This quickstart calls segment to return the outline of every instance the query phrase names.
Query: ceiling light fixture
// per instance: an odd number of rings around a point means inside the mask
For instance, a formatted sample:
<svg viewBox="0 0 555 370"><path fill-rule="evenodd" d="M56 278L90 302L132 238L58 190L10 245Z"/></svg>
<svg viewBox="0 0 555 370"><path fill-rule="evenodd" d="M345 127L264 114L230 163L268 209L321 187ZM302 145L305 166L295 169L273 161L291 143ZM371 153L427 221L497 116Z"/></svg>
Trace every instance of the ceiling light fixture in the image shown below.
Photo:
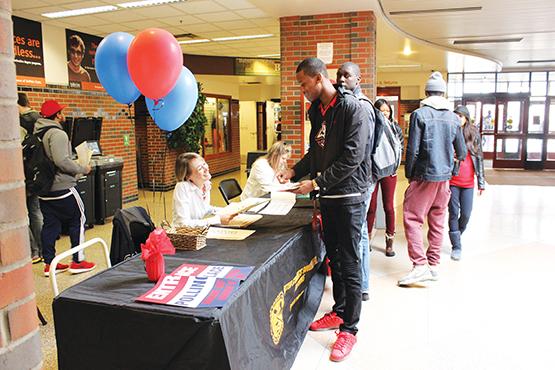
<svg viewBox="0 0 555 370"><path fill-rule="evenodd" d="M274 36L273 34L261 34L257 35L247 35L241 36L227 37L213 38L212 41L227 41L244 40L249 39L266 38Z"/></svg>
<svg viewBox="0 0 555 370"><path fill-rule="evenodd" d="M412 53L411 45L410 44L410 40L406 39L405 38L405 42L402 54L409 57Z"/></svg>
<svg viewBox="0 0 555 370"><path fill-rule="evenodd" d="M520 60L516 63L530 64L528 63L555 63L555 59L548 59L546 60Z"/></svg>
<svg viewBox="0 0 555 370"><path fill-rule="evenodd" d="M454 40L453 43L455 45L478 44L495 43L504 43L519 42L523 40L522 36L519 38L515 38L495 39L488 39L466 40Z"/></svg>
<svg viewBox="0 0 555 370"><path fill-rule="evenodd" d="M267 58L280 57L280 54L278 53L276 54L268 54L258 55L257 57L263 58Z"/></svg>
<svg viewBox="0 0 555 370"><path fill-rule="evenodd" d="M455 12L478 11L482 10L482 6L478 6L474 7L470 7L450 8L423 9L419 10L394 11L388 13L393 16L398 15L404 15L427 14L440 13Z"/></svg>
<svg viewBox="0 0 555 370"><path fill-rule="evenodd" d="M63 11L45 13L41 14L42 16L53 19L58 18L77 16L106 12L118 10L119 9L115 6L108 5L110 6L103 6L86 8Z"/></svg>
<svg viewBox="0 0 555 370"><path fill-rule="evenodd" d="M194 40L190 40L178 41L179 44L189 44L204 43L209 42L212 40L206 39L196 39Z"/></svg>
<svg viewBox="0 0 555 370"><path fill-rule="evenodd" d="M141 1L137 1L121 3L117 4L119 7L126 8L131 8L144 7L171 3L180 2L184 0L143 0Z"/></svg>

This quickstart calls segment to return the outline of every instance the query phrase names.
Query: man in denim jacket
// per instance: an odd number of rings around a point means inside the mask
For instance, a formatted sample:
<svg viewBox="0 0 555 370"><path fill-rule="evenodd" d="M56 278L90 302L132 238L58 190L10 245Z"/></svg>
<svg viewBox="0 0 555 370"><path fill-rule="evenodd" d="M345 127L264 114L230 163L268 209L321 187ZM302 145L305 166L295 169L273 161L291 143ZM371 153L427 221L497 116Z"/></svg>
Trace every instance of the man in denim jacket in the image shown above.
<svg viewBox="0 0 555 370"><path fill-rule="evenodd" d="M406 286L430 280L437 280L445 217L450 195L449 184L454 166L455 152L457 160L464 160L467 151L458 118L450 109L449 102L445 99L446 85L440 72L432 73L426 84L426 98L421 103L421 107L411 114L405 165L405 173L410 185L406 190L403 206L403 220L408 246L408 252L413 265L413 270L397 282L399 286ZM422 226L426 217L429 225L428 238L429 249L425 250L422 234Z"/></svg>

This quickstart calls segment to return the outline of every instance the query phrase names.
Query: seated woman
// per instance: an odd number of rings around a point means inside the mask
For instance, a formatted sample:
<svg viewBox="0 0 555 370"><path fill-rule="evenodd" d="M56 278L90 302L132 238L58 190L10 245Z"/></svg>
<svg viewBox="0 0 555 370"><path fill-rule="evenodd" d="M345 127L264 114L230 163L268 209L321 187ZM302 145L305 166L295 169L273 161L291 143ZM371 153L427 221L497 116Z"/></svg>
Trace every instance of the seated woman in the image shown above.
<svg viewBox="0 0 555 370"><path fill-rule="evenodd" d="M247 182L243 191L240 197L243 200L255 197L260 197L270 192L272 187L280 184L276 177L276 173L286 167L288 159L290 155L290 148L285 142L279 141L273 144L269 149L268 154L257 159L252 166Z"/></svg>
<svg viewBox="0 0 555 370"><path fill-rule="evenodd" d="M208 165L202 157L195 153L182 153L176 158L175 173L177 181L173 195L173 226L178 227L187 226L192 227L207 226L217 224L227 225L236 214L216 214L216 208L210 205L211 176Z"/></svg>

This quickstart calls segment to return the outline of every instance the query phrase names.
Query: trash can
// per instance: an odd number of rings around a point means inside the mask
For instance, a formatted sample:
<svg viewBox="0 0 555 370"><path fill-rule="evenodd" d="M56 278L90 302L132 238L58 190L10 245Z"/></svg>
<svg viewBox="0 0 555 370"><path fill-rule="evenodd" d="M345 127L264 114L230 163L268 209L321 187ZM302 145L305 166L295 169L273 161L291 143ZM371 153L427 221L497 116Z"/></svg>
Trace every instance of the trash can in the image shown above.
<svg viewBox="0 0 555 370"><path fill-rule="evenodd" d="M93 159L96 168L95 177L95 216L97 224L104 224L106 218L113 216L116 210L122 208L122 177L123 159L114 157L99 157Z"/></svg>

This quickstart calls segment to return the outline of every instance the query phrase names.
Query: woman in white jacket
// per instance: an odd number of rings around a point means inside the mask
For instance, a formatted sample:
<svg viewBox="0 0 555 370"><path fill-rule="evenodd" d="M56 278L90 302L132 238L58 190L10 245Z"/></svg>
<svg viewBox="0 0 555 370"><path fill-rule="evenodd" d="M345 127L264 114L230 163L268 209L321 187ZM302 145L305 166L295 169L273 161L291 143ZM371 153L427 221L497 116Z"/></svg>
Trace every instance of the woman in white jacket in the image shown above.
<svg viewBox="0 0 555 370"><path fill-rule="evenodd" d="M270 192L274 186L279 186L280 184L276 177L276 175L281 169L286 168L287 162L290 156L290 148L285 142L279 141L273 144L269 149L268 154L257 159L252 166L247 182L241 196L241 200L256 197L260 197Z"/></svg>
<svg viewBox="0 0 555 370"><path fill-rule="evenodd" d="M208 165L202 157L195 153L181 153L176 160L175 172L177 181L173 195L173 226L178 227L186 226L193 227L209 226L215 224L228 224L236 214L217 214L216 208L210 205L211 176Z"/></svg>

